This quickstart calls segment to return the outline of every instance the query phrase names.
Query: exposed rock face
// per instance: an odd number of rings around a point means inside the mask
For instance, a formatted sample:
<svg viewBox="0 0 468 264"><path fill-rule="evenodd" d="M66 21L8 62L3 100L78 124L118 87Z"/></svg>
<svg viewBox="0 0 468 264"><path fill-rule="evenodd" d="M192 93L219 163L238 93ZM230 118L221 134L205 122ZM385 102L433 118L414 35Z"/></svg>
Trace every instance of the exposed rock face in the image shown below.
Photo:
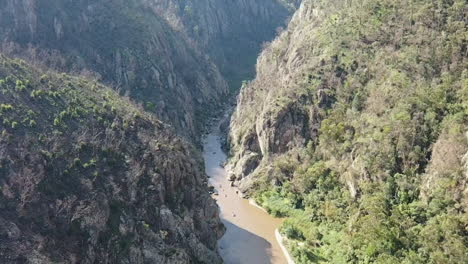
<svg viewBox="0 0 468 264"><path fill-rule="evenodd" d="M0 263L222 263L221 259L217 253L216 244L224 229L218 218L218 208L208 193L205 177L198 152L178 137L171 128L120 97L112 90L94 82L68 76L64 74L46 73L34 69L20 61L8 59L0 55L0 64L0 174Z"/></svg>
<svg viewBox="0 0 468 264"><path fill-rule="evenodd" d="M318 13L314 13L310 3L304 3L291 20L288 30L284 32L262 52L257 62L257 75L255 80L243 86L239 95L237 107L233 114L231 122L230 139L232 156L228 168L238 180L242 179L241 188L245 191L250 187L251 181L244 178L252 175L258 167L267 166L273 156L285 153L296 148L302 148L316 136L320 121L320 109L314 105L314 98L301 90L303 84L298 77L304 74L311 66L309 55L302 52L304 43L303 33L308 31ZM318 90L316 100L326 101L326 95L320 95L322 90Z"/></svg>
<svg viewBox="0 0 468 264"><path fill-rule="evenodd" d="M454 200L460 201L461 206L468 209L468 133L450 133L445 131L440 136L434 145L432 154L426 174L424 175L422 193L424 199L426 200L442 189L449 189L449 192Z"/></svg>
<svg viewBox="0 0 468 264"><path fill-rule="evenodd" d="M174 134L179 133L194 142L198 141L204 120L224 101L228 92L227 75L233 88L249 75L262 42L271 39L279 26L285 22L290 10L282 1L227 1L119 0L114 1L64 0L6 0L0 2L0 52L25 59L35 66L95 78L140 104L139 109L102 85L64 75L44 74L18 62L1 57L0 76L1 102L0 133L0 259L2 263L216 263L222 262L216 251L216 241L224 230L218 219L218 209L206 190L206 182L197 151ZM140 108L153 113L176 129L169 128ZM252 141L252 149L259 148ZM257 167L254 160L250 167Z"/></svg>
<svg viewBox="0 0 468 264"><path fill-rule="evenodd" d="M157 113L159 117L171 123L183 134L197 140L203 116L222 102L227 92L227 85L214 64L183 36L168 25L166 20L155 13L147 11L143 1L88 1L84 0L76 1L9 1L0 2L0 31L3 52L13 55L19 55L29 60L35 61L61 71L84 73L91 71L107 83L142 103L146 109Z"/></svg>
<svg viewBox="0 0 468 264"><path fill-rule="evenodd" d="M254 78L254 64L263 42L270 41L275 35L278 28L284 26L285 22L291 11L298 5L296 1L288 6L283 0L270 0L248 1L243 0L225 1L212 1L206 0L194 1L154 0L146 0L145 3L161 16L165 18L169 25L175 30L183 33L209 55L215 62L234 90L240 86L242 80Z"/></svg>
<svg viewBox="0 0 468 264"><path fill-rule="evenodd" d="M0 32L3 52L47 65L58 70L97 75L105 82L142 103L146 109L157 113L159 117L173 124L180 132L198 142L200 129L205 118L225 100L227 92L227 78L232 88L237 88L242 80L253 77L253 66L262 43L274 37L276 28L284 24L289 11L281 1L190 1L159 0L103 1L60 1L56 0L38 1L26 0L18 1L8 0L0 3ZM217 68L221 68L222 76Z"/></svg>
<svg viewBox="0 0 468 264"><path fill-rule="evenodd" d="M443 178L442 167L454 165L454 170L460 170L466 147L459 139L450 142L427 130L424 136L412 134L425 129L428 125L423 117L429 109L407 111L412 123L399 124L395 117L405 111L403 105L411 105L407 98L419 96L424 99L429 93L423 95L408 84L423 80L428 85L435 82L443 82L444 74L454 74L456 82L453 89L461 93L463 76L462 71L466 58L463 54L465 49L462 43L454 48L456 56L436 55L444 59L435 68L440 67L442 72L435 70L433 75L427 75L421 70L428 63L415 62L411 68L398 68L397 73L405 72L407 88L394 88L385 94L385 80L395 78L395 74L390 69L384 71L380 61L393 58L407 58L416 56L399 47L408 46L407 50L418 49L425 45L432 48L443 45L453 45L442 41L429 44L423 40L429 36L418 36L418 43L399 41L389 41L394 35L382 37L383 29L375 30L359 29L365 41L346 31L350 25L334 26L328 15L340 15L336 8L327 6L324 2L304 1L293 16L286 30L263 50L257 62L257 76L252 82L245 84L241 90L231 121L229 143L231 147L231 157L227 168L231 170L231 177L240 180L240 186L245 191L251 187L258 173L267 174L277 157L303 151L314 151L317 159L329 160L334 169L338 171L353 197L358 195L360 182L383 181L396 172L423 173L434 144L433 163L441 164L428 166L428 174L436 178ZM359 54L366 54L367 48L382 53L380 60L365 58ZM419 21L417 30L436 31L442 29L425 26L430 22ZM448 145L451 150L453 162L443 160ZM344 1L337 1L336 5L345 8L353 5ZM340 37L341 44L330 38L334 34ZM324 120L328 128L320 135ZM422 34L414 29L410 36ZM432 56L421 51L417 56ZM353 54L353 49L362 49L360 53ZM349 10L358 13L359 6ZM423 149L417 155L415 149ZM308 155L300 155L299 160ZM446 113L441 115L440 119L445 117ZM376 135L376 139L367 135ZM461 34L452 32L453 36ZM443 25L448 28L453 25ZM380 139L380 133L385 133Z"/></svg>

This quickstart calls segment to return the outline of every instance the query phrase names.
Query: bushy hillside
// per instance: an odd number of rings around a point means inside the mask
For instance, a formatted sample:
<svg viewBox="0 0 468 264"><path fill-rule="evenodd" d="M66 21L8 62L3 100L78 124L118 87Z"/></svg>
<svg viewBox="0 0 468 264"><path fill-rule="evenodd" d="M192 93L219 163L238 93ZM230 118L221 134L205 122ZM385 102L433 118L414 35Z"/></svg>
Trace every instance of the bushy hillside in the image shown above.
<svg viewBox="0 0 468 264"><path fill-rule="evenodd" d="M209 196L206 185L206 178L201 167L197 152L176 136L173 130L147 113L138 108L112 90L96 82L52 72L44 72L29 66L21 60L11 60L0 54L0 263L220 263L221 259L216 252L216 241L224 229L219 221L217 206Z"/></svg>
<svg viewBox="0 0 468 264"><path fill-rule="evenodd" d="M467 168L468 140L467 134L468 116L467 3L463 0L393 0L331 1L309 0L303 2L286 31L265 49L258 60L256 79L243 87L231 123L231 156L229 168L242 189L274 214L289 217L281 229L289 238L288 246L298 263L466 263L468 259L468 172Z"/></svg>

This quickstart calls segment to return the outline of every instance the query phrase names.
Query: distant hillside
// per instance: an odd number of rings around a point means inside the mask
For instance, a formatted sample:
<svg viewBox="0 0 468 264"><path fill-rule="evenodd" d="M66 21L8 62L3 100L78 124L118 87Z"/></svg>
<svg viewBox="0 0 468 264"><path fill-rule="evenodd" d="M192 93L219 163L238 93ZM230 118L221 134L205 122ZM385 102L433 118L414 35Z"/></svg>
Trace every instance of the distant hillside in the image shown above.
<svg viewBox="0 0 468 264"><path fill-rule="evenodd" d="M230 137L231 155L229 168L243 191L252 196L273 214L290 217L283 224L282 233L289 237L288 246L298 263L468 263L468 98L467 3L463 0L437 0L433 1L399 0L332 1L306 0L295 14L287 29L263 51L258 60L256 79L242 88L231 123Z"/></svg>
<svg viewBox="0 0 468 264"><path fill-rule="evenodd" d="M168 25L164 19L147 9L142 0L91 1L83 0L74 1L64 0L25 1L0 1L0 40L3 44L2 50L5 53L43 64L56 70L96 75L106 83L140 102L149 111L157 113L160 118L171 123L182 133L195 139L198 137L201 126L200 119L222 102L222 98L227 92L227 85L214 64Z"/></svg>
<svg viewBox="0 0 468 264"><path fill-rule="evenodd" d="M201 167L198 154L166 125L122 98L112 90L96 82L57 73L38 70L19 60L12 60L0 55L0 212L0 263L222 263L216 251L216 240L224 232L218 217L218 208L208 193L205 176Z"/></svg>
<svg viewBox="0 0 468 264"><path fill-rule="evenodd" d="M228 91L227 79L232 89L237 89L244 79L253 78L255 60L263 42L274 38L276 28L284 24L290 11L278 0L244 1L223 1L123 0L105 1L71 0L19 1L6 0L0 2L0 51L11 56L19 56L29 61L42 64L60 71L96 76L122 94L128 95L143 105L147 111L156 112L159 117L175 126L179 132L197 142L204 121L226 100Z"/></svg>
<svg viewBox="0 0 468 264"><path fill-rule="evenodd" d="M168 22L174 30L181 32L197 46L212 58L229 84L232 91L237 91L243 80L253 79L255 71L255 62L263 43L273 39L278 28L285 26L287 18L298 5L299 1L279 0L258 0L254 1L234 0L223 0L219 1L201 0L196 1L186 0L148 0L144 2Z"/></svg>

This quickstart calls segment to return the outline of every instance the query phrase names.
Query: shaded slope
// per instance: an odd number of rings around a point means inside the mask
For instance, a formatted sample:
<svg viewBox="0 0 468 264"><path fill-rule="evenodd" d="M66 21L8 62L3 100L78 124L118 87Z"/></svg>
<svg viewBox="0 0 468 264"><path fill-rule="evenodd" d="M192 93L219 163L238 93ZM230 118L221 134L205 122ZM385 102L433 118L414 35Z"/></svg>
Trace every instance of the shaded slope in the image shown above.
<svg viewBox="0 0 468 264"><path fill-rule="evenodd" d="M115 1L59 1L55 0L41 1L8 1L0 2L0 34L4 52L13 55L18 55L28 60L41 63L58 70L97 75L105 82L140 102L150 111L156 112L160 118L171 123L187 136L198 137L203 117L223 101L223 96L227 91L227 86L217 69L198 49L170 27L165 20L147 9L143 2L138 0L126 1L121 0Z"/></svg>
<svg viewBox="0 0 468 264"><path fill-rule="evenodd" d="M284 26L288 17L297 5L297 1L264 0L254 1L235 0L231 1L216 1L202 0L198 1L146 0L146 5L166 19L171 27L177 31L181 32L202 50L212 58L225 78L229 82L231 90L236 91L240 88L242 81L254 78L254 71L255 61L261 49L262 44L273 39L278 29Z"/></svg>
<svg viewBox="0 0 468 264"><path fill-rule="evenodd" d="M283 25L297 1L202 1L144 0L91 1L87 0L71 1L48 0L44 1L23 0L19 1L5 0L0 3L0 50L12 56L19 56L29 61L50 67L56 70L87 75L94 75L123 94L128 95L145 106L146 110L157 113L160 118L174 125L182 133L197 142L204 121L224 100L228 91L226 79L233 90L237 90L243 80L252 78L256 58L262 43L274 38L276 28ZM285 2L293 2L287 10Z"/></svg>
<svg viewBox="0 0 468 264"><path fill-rule="evenodd" d="M112 90L94 82L61 74L39 71L18 60L12 60L0 55L0 210L0 263L32 262L37 263L66 262L77 263L220 263L221 259L216 252L216 242L222 231L215 203L209 196L198 154L192 148L177 137L172 129L120 97Z"/></svg>

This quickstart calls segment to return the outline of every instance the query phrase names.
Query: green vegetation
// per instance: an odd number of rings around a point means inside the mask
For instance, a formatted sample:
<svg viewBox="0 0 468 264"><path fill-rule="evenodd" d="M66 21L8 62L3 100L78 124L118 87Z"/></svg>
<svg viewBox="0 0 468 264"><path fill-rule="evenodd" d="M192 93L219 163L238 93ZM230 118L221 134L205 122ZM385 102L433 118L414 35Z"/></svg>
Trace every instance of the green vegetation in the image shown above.
<svg viewBox="0 0 468 264"><path fill-rule="evenodd" d="M296 21L291 30L302 30L300 36L285 35L267 49L266 57L281 60L287 45L301 45L304 65L300 73L293 75L297 85L276 93L278 102L296 100L302 96L308 97L318 113L320 126L317 137L312 139L301 151L274 156L273 168L266 173L260 171L254 194L256 201L276 216L288 216L280 231L288 237L287 246L298 263L468 263L468 204L466 174L466 157L468 142L465 134L468 129L468 82L466 0L436 0L432 1L404 0L324 1L316 0L303 3L318 13L308 21ZM257 79L252 86L264 87ZM287 104L276 104L277 109ZM272 179L277 183L273 188Z"/></svg>
<svg viewBox="0 0 468 264"><path fill-rule="evenodd" d="M116 92L93 81L51 72L46 75L22 61L17 59L13 60L0 55L0 81L3 91L0 100L0 127L1 133L0 143L3 147L16 145L26 153L40 152L44 158L48 160L50 177L39 183L39 188L45 193L54 197L63 197L80 191L76 184L80 177L89 177L94 178L99 175L109 175L109 169L122 168L125 164L125 156L120 153L120 143L113 142L116 137L126 137L133 133L139 123L148 123L152 126L160 124L158 120L132 105L129 100L122 99Z"/></svg>
<svg viewBox="0 0 468 264"><path fill-rule="evenodd" d="M128 109L130 103L123 100L114 92L103 86L96 88L96 83L88 80L72 77L65 75L53 74L45 78L41 77L39 81L30 82L29 79L34 80L38 79L37 72L27 67L23 61L7 59L0 54L0 63L2 67L0 71L0 81L4 90L0 102L0 123L11 124L11 128L25 128L12 134L20 136L24 133L32 133L28 127L39 126L43 133L58 133L78 126L90 117L102 125L106 126L117 123L134 122L137 117L141 116L138 111ZM37 110L45 111L47 115L41 115L40 120L34 118L38 117ZM24 83L35 88L30 92L26 91ZM115 119L119 116L124 116L122 120ZM102 92L102 97L98 92ZM95 88L90 89L91 85Z"/></svg>

